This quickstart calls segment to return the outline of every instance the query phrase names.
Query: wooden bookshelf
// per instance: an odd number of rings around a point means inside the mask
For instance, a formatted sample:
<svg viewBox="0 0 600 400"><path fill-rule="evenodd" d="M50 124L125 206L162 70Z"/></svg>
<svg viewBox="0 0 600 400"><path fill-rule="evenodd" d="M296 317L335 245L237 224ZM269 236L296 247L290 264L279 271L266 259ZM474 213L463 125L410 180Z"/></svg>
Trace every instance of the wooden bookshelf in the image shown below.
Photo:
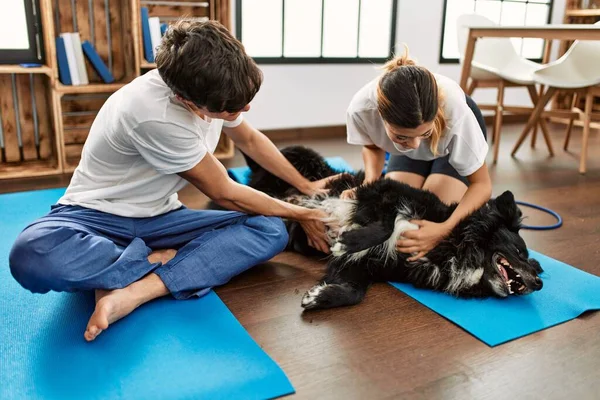
<svg viewBox="0 0 600 400"><path fill-rule="evenodd" d="M191 1L159 0L124 0L108 2L108 13L103 1L40 0L40 6L46 62L41 67L28 68L17 65L0 65L0 106L2 133L0 143L4 149L0 163L0 180L66 173L72 172L78 164L83 146L94 118L108 96L148 70L156 68L156 64L147 62L143 57L140 17L141 7L148 7L151 16L159 16L162 22L170 23L182 17L191 17L217 19L230 29L229 0ZM89 40L94 46L101 58L108 64L115 79L114 83L104 84L87 61L86 68L90 83L86 85L65 85L60 82L56 57L55 39L61 32L79 32L82 41ZM233 142L223 134L214 155L220 159L232 158L234 151ZM17 93L17 104L16 108L13 92Z"/></svg>
<svg viewBox="0 0 600 400"><path fill-rule="evenodd" d="M49 0L40 0L40 12L42 23L49 28L43 32L44 44L44 51L47 56L45 64L40 67L28 68L17 65L0 65L0 113L1 119L0 142L0 179L8 179L57 174L62 172L61 145L57 136L53 97L54 73L55 64L52 55L53 47L48 39L52 34L52 24L49 20L52 8Z"/></svg>

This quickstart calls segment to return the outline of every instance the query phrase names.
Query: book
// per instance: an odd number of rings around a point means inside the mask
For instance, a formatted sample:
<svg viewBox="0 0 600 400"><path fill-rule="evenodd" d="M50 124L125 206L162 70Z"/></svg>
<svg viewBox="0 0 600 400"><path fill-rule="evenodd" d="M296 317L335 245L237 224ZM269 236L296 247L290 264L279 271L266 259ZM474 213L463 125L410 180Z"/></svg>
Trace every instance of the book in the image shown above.
<svg viewBox="0 0 600 400"><path fill-rule="evenodd" d="M161 34L160 21L158 17L150 17L148 20L149 24L152 48L154 58L156 59L157 52L157 48L158 48L161 42L162 35Z"/></svg>
<svg viewBox="0 0 600 400"><path fill-rule="evenodd" d="M56 38L56 46L57 60L59 72L59 77L61 82L65 85L72 85L71 77L69 67L65 46L64 39L60 36Z"/></svg>
<svg viewBox="0 0 600 400"><path fill-rule="evenodd" d="M169 25L167 23L163 23L160 25L161 35L161 36L165 36L164 35L168 29Z"/></svg>
<svg viewBox="0 0 600 400"><path fill-rule="evenodd" d="M75 60L77 64L77 68L79 76L80 84L89 84L85 61L84 58L82 49L80 36L78 32L73 32L75 33L71 33L72 42L74 49L75 56Z"/></svg>
<svg viewBox="0 0 600 400"><path fill-rule="evenodd" d="M90 42L86 40L82 44L82 48L85 55L95 70L105 83L111 83L115 81L113 76L110 71L93 46Z"/></svg>
<svg viewBox="0 0 600 400"><path fill-rule="evenodd" d="M148 7L141 7L141 16L142 34L144 53L145 59L149 62L154 63L154 53L152 47L151 34L150 36L149 16Z"/></svg>
<svg viewBox="0 0 600 400"><path fill-rule="evenodd" d="M75 51L73 45L72 38L70 33L61 33L60 36L64 41L65 51L67 58L68 66L71 79L72 85L80 85L81 83L79 76L75 55Z"/></svg>

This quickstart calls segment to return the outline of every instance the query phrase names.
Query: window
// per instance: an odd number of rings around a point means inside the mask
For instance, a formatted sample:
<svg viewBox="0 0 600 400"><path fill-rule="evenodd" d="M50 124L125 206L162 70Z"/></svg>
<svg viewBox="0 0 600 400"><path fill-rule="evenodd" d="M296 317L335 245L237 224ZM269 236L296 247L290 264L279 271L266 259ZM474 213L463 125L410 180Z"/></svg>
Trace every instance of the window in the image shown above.
<svg viewBox="0 0 600 400"><path fill-rule="evenodd" d="M43 63L44 59L41 36L41 20L38 0L2 0L2 11L0 14L0 64L39 63Z"/></svg>
<svg viewBox="0 0 600 400"><path fill-rule="evenodd" d="M244 45L248 54L260 63L342 63L383 62L391 57L395 35L397 0L237 0L236 9L236 34Z"/></svg>
<svg viewBox="0 0 600 400"><path fill-rule="evenodd" d="M461 14L476 13L485 16L497 24L502 25L520 26L535 25L544 25L550 22L553 0L445 0L444 7L444 15L440 53L440 63L458 63L459 53L457 41L456 20ZM535 38L510 38L517 52L521 55L530 59L542 59L544 40Z"/></svg>

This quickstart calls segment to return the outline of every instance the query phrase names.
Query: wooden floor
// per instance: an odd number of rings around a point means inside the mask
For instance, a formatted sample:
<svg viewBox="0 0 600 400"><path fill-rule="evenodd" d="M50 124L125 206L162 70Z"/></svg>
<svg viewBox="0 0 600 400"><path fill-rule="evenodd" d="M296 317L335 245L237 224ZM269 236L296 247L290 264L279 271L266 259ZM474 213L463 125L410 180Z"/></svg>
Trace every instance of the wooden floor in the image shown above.
<svg viewBox="0 0 600 400"><path fill-rule="evenodd" d="M324 264L295 254L284 253L236 278L216 291L256 341L284 369L297 391L296 398L326 399L600 399L600 313L590 313L569 322L494 348L489 347L461 329L388 285L383 284L372 287L361 306L303 314L300 305L301 295L322 275ZM591 131L588 175L582 176L577 171L581 129L575 129L571 155L562 151L562 128L554 126L552 130L557 155L550 159L542 141L534 151L527 144L514 160L508 155L521 126L506 126L503 132L501 155L498 165L490 167L494 185L494 196L509 188L519 200L532 202L554 209L564 217L564 227L553 231L524 231L523 235L531 248L600 276L600 133ZM347 145L343 139L323 139L304 143L327 155L340 155L357 168L361 164L359 148ZM53 178L21 182L1 183L0 191L12 191L65 185L69 180ZM180 192L182 200L191 207L202 207L206 200L195 188L189 187ZM547 223L552 219L527 211L528 223ZM237 155L227 166L243 165L242 159ZM290 143L278 142L279 147Z"/></svg>

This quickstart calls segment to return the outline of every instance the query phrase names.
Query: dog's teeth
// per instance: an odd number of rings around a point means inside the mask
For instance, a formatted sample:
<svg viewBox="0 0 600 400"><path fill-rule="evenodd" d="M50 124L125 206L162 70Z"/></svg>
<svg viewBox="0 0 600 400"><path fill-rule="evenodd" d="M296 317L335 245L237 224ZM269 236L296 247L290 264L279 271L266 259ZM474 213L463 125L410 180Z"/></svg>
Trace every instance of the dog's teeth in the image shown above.
<svg viewBox="0 0 600 400"><path fill-rule="evenodd" d="M518 274L515 276L520 278L522 276Z"/></svg>

